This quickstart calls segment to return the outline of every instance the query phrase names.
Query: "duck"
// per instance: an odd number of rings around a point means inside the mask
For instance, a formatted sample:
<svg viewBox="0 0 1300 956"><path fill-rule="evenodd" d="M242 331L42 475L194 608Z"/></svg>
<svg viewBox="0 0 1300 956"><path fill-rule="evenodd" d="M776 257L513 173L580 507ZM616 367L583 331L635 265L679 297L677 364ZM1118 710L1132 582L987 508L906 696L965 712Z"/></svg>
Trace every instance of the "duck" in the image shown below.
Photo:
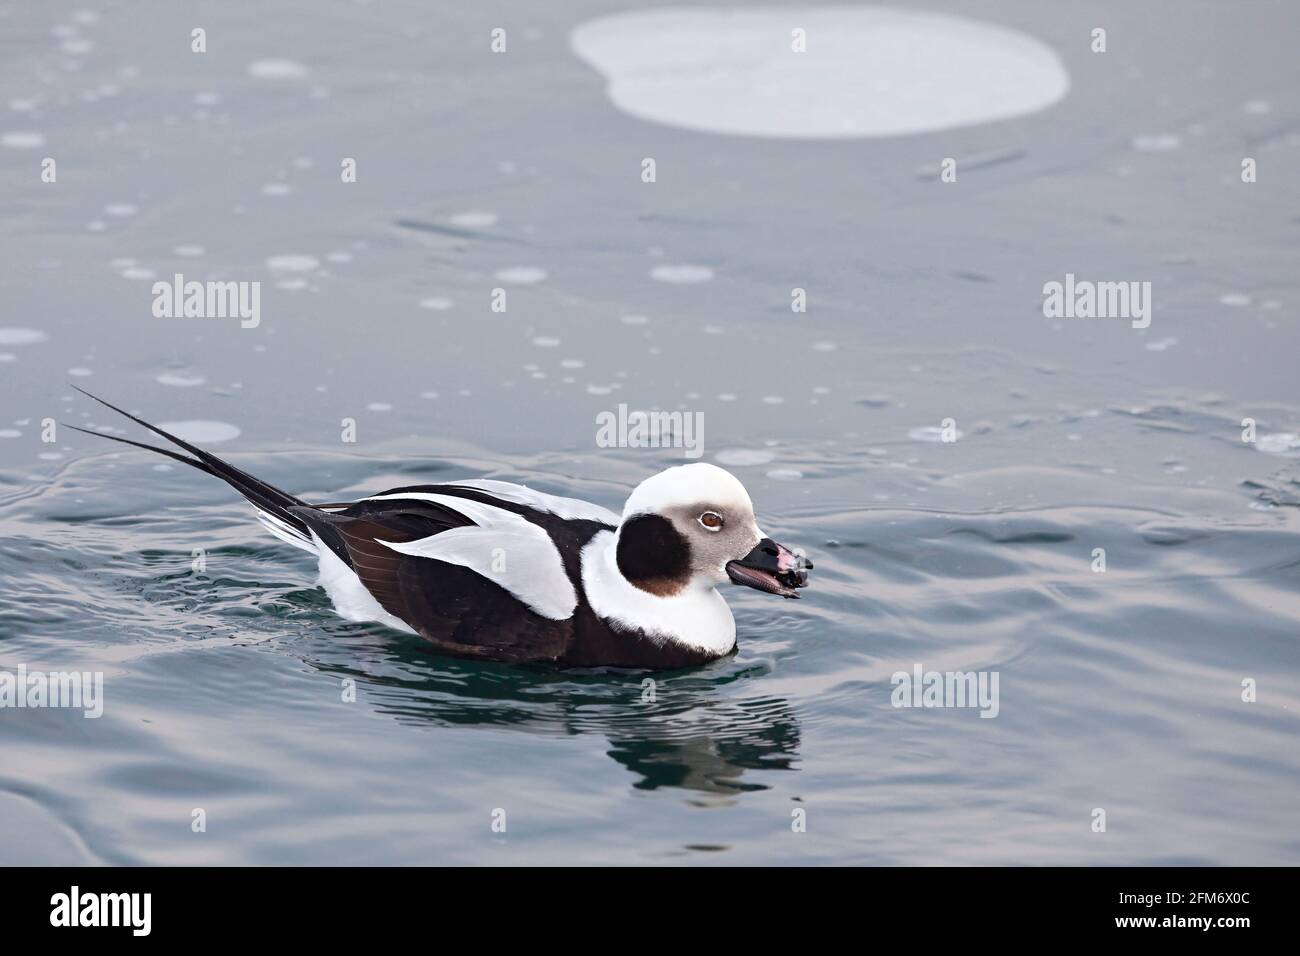
<svg viewBox="0 0 1300 956"><path fill-rule="evenodd" d="M261 525L280 540L313 555L318 560L318 580L340 617L354 622L376 622L423 639L434 652L460 658L570 668L673 670L711 663L736 651L735 617L717 587L728 582L787 599L799 598L814 565L803 553L775 542L758 525L750 496L735 475L712 463L696 462L670 467L643 480L629 495L620 514L596 504L494 479L476 478L398 487L355 500L312 504L252 476L212 454L78 387L81 393L166 440L177 450L67 425L73 429L166 456L224 481L251 504Z"/></svg>

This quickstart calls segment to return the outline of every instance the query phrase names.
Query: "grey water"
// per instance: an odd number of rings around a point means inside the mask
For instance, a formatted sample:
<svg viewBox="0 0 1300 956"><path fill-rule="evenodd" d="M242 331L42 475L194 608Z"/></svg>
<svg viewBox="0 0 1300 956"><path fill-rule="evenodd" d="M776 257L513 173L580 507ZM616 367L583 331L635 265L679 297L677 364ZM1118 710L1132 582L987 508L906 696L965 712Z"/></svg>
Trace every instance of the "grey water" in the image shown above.
<svg viewBox="0 0 1300 956"><path fill-rule="evenodd" d="M103 673L103 711L0 707L0 864L1294 864L1300 861L1300 396L1300 201L1299 10L1292 3L896 3L1017 29L1057 51L1071 82L1060 102L1026 116L911 135L823 140L729 135L651 122L620 110L569 42L574 28L633 3L76 3L0 4L0 668ZM740 648L716 665L666 674L558 671L438 658L413 637L334 616L308 557L266 535L231 490L204 475L56 424L148 438L69 387L75 384L156 421L179 422L239 467L310 500L334 501L413 482L492 476L618 508L639 479L685 459L680 448L599 448L596 417L620 406L702 413L705 456L745 482L765 530L817 563L800 602L729 587ZM1068 275L1152 284L1151 323L1044 316L1043 285ZM156 317L151 286L174 276L261 282L261 321ZM915 669L998 674L998 709L897 707L893 675ZM956 183L937 176L944 157L957 157ZM496 27L508 29L508 53L490 51ZM207 53L191 52L193 28L206 29Z"/></svg>

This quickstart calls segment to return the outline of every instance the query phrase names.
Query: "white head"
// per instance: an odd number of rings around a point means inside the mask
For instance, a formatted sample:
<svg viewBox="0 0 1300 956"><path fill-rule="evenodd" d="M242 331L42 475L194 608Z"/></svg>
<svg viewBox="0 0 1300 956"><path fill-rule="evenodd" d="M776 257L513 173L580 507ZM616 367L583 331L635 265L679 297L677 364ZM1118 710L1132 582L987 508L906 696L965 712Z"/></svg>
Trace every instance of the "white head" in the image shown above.
<svg viewBox="0 0 1300 956"><path fill-rule="evenodd" d="M670 468L643 481L627 500L617 538L617 565L624 578L641 590L665 598L691 588L709 588L728 580L787 597L798 597L795 588L806 586L806 570L813 566L766 536L756 523L751 499L740 481L723 469L708 463L693 463Z"/></svg>

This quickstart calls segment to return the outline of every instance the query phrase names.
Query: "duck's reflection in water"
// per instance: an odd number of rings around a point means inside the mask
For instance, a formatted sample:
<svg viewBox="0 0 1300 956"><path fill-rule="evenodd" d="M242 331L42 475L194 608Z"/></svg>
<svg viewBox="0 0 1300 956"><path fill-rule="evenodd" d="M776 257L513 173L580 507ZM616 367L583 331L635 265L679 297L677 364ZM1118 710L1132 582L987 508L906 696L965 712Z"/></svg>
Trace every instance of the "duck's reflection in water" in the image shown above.
<svg viewBox="0 0 1300 956"><path fill-rule="evenodd" d="M724 662L689 671L653 675L625 672L550 672L536 668L457 660L429 655L417 642L386 636L382 650L371 645L360 661L343 650L306 661L310 666L339 678L355 680L360 701L404 723L466 727L513 728L526 733L566 735L593 734L607 738L609 756L636 776L633 787L647 791L665 787L722 795L767 789L756 771L789 770L795 767L800 739L799 724L787 700L773 696L738 697L736 684L763 675L763 669Z"/></svg>

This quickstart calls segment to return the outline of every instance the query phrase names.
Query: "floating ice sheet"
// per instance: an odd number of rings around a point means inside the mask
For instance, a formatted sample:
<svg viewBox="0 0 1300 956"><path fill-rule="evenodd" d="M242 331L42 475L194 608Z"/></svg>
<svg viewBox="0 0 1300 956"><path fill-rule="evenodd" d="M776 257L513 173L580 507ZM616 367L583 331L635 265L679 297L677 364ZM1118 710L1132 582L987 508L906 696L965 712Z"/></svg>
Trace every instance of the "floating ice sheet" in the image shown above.
<svg viewBox="0 0 1300 956"><path fill-rule="evenodd" d="M1066 94L1071 82L1055 50L1023 32L957 16L887 8L812 7L808 8L665 9L630 12L594 19L578 26L570 36L573 52L608 79L607 93L616 107L638 118L693 130L781 138L851 138L892 136L955 128L1025 115L1051 106Z"/></svg>

